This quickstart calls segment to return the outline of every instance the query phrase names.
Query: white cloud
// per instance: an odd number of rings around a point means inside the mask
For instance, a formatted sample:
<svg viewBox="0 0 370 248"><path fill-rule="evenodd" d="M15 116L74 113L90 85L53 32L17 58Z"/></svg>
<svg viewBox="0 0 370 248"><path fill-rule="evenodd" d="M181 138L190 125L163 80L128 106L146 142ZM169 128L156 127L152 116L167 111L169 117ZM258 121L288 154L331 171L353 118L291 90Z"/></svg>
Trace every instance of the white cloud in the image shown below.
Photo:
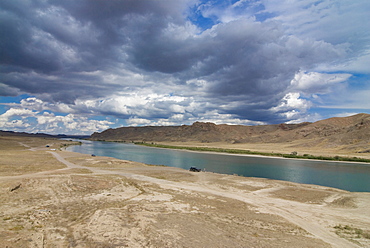
<svg viewBox="0 0 370 248"><path fill-rule="evenodd" d="M327 98L329 98L324 104L323 102L318 106L322 108L339 109L346 109L351 110L349 109L358 110L362 110L366 112L370 109L370 100L369 102L370 91L369 87L359 90L347 90L339 91L334 95Z"/></svg>
<svg viewBox="0 0 370 248"><path fill-rule="evenodd" d="M324 73L312 72L299 71L294 77L294 78L291 82L291 90L299 91L304 94L322 94L329 93L331 88L336 84L344 82L349 79L353 75L345 73L338 73L328 74Z"/></svg>
<svg viewBox="0 0 370 248"><path fill-rule="evenodd" d="M12 130L15 128L19 130L23 130L32 126L28 123L26 118L35 116L36 112L26 109L17 109L11 108L1 115L0 116L0 129L5 130Z"/></svg>
<svg viewBox="0 0 370 248"><path fill-rule="evenodd" d="M197 121L206 122L211 122L217 124L242 125L262 125L267 123L261 121L257 121L245 120L239 118L235 115L231 114L224 114L220 113L216 110L210 110L212 111L208 111L203 115L199 117L194 118L190 118L190 124Z"/></svg>
<svg viewBox="0 0 370 248"><path fill-rule="evenodd" d="M344 112L342 113L336 114L335 117L345 117L352 116L360 113L356 112Z"/></svg>
<svg viewBox="0 0 370 248"><path fill-rule="evenodd" d="M368 12L370 5L369 1L365 0L359 0L355 1L349 0L343 0L339 1L333 0L322 0L318 1L314 0L305 0L301 1L283 0L279 1L269 0L261 0L265 7L265 12L274 13L275 15L274 20L282 22L289 32L303 35L309 37L313 37L331 42L335 41L342 43L353 37L353 33L357 33L359 31L364 31L363 26L364 28L367 24L362 22L368 17ZM345 36L349 34L351 37ZM361 39L361 37L357 37L356 38Z"/></svg>
<svg viewBox="0 0 370 248"><path fill-rule="evenodd" d="M273 107L272 110L277 112L284 111L292 109L306 110L307 109L310 107L310 103L309 102L305 100L300 98L300 93L294 92L290 92L292 93L287 93L283 98L280 103L277 107Z"/></svg>
<svg viewBox="0 0 370 248"><path fill-rule="evenodd" d="M55 112L68 113L74 112L74 111L71 107L64 103L59 102L55 103L46 102L42 100L35 97L27 97L29 98L22 99L19 104L8 104L11 106L18 106L25 109L30 109L32 110L41 112L42 111L47 110Z"/></svg>
<svg viewBox="0 0 370 248"><path fill-rule="evenodd" d="M362 72L369 73L369 67L367 66L369 61L369 41L370 35L368 23L368 19L370 7L370 1L366 0L339 0L322 0L318 1L314 0L295 1L287 0L278 1L270 0L262 0L265 7L264 12L271 13L275 16L272 20L276 21L282 24L287 33L293 34L302 38L307 38L324 41L334 45L341 45L348 51L341 60L333 60L332 63L328 63L318 66L326 71L335 71Z"/></svg>
<svg viewBox="0 0 370 248"><path fill-rule="evenodd" d="M24 132L58 134L64 133L69 134L84 134L90 135L92 132L105 130L115 123L107 120L99 120L89 119L84 116L72 114L64 115L56 115L53 113L41 111L36 111L33 109L39 109L43 102L43 101L33 97L31 98L23 99L19 105L13 104L11 105L13 106L4 113L0 115L0 129L5 130L20 131Z"/></svg>
<svg viewBox="0 0 370 248"><path fill-rule="evenodd" d="M6 120L15 116L26 117L32 117L38 112L35 112L31 110L27 109L22 109L12 108L8 110L3 114L0 116Z"/></svg>
<svg viewBox="0 0 370 248"><path fill-rule="evenodd" d="M296 122L297 120L301 120L303 115L305 115L307 110L312 106L312 102L300 98L300 93L296 92L290 92L285 95L282 99L279 105L270 109L273 112L278 113L278 114L286 119L290 120L290 124L292 122Z"/></svg>
<svg viewBox="0 0 370 248"><path fill-rule="evenodd" d="M121 95L113 95L103 99L85 100L77 100L74 107L76 111L83 111L87 113L102 113L114 116L115 115L121 116L128 119L140 116L139 119L152 118L156 118L156 116L170 115L176 113L183 113L191 108L191 102L189 98L174 95L151 93L143 89L143 92L139 92Z"/></svg>
<svg viewBox="0 0 370 248"><path fill-rule="evenodd" d="M186 113L182 114L174 114L166 118L148 119L133 117L125 121L130 126L173 126L187 124L185 125L190 125L197 121L204 122L211 122L217 124L242 125L262 125L267 123L260 121L254 121L239 119L236 115L219 113L217 110L209 110L211 111L206 111L200 116L193 116Z"/></svg>
<svg viewBox="0 0 370 248"><path fill-rule="evenodd" d="M146 126L151 124L152 122L152 121L148 119L140 118L139 118L132 117L127 120L126 119L126 123L130 126L139 126L144 125Z"/></svg>
<svg viewBox="0 0 370 248"><path fill-rule="evenodd" d="M312 114L310 114L302 115L296 118L286 122L288 124L296 124L306 122L315 122L323 119L323 118L320 114L316 113Z"/></svg>
<svg viewBox="0 0 370 248"><path fill-rule="evenodd" d="M355 73L368 74L370 73L370 50L366 50L368 51L365 51L360 55L356 57L352 57L343 61L339 62L335 64L331 64L321 65L321 66L317 68L324 71L330 71L334 72L339 71L347 71L351 73Z"/></svg>

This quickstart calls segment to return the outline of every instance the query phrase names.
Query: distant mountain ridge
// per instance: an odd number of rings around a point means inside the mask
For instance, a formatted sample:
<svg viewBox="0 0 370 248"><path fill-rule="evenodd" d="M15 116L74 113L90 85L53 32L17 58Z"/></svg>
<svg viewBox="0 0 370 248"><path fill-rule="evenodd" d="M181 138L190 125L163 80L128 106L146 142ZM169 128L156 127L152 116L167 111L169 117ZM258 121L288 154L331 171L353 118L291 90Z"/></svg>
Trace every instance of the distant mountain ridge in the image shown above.
<svg viewBox="0 0 370 248"><path fill-rule="evenodd" d="M90 137L91 136L85 135L67 135L63 134L53 135L42 133L30 133L22 132L6 131L0 130L0 136L12 136L29 137L48 138L69 138L82 139L86 139Z"/></svg>
<svg viewBox="0 0 370 248"><path fill-rule="evenodd" d="M232 125L196 122L191 125L173 126L156 126L134 127L124 127L106 130L100 133L95 133L91 135L90 140L118 141L131 142L197 142L210 143L215 142L238 143L277 143L290 142L300 140L304 140L305 146L317 146L318 144L336 147L345 145L350 149L362 149L369 148L370 136L370 115L364 113L346 117L336 117L323 120L312 123L306 122L298 124L281 124L252 126Z"/></svg>
<svg viewBox="0 0 370 248"><path fill-rule="evenodd" d="M8 131L4 131L0 130L0 136L13 136L30 137L34 137L47 138L51 138L55 137L55 136L43 133L32 133L20 132Z"/></svg>

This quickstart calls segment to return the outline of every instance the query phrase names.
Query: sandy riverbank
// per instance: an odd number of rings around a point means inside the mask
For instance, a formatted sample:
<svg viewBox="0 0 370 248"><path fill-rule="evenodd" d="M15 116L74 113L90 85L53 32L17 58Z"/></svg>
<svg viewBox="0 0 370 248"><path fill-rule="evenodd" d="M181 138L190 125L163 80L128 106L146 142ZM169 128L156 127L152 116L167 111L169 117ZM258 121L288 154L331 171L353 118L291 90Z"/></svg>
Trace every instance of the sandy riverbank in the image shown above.
<svg viewBox="0 0 370 248"><path fill-rule="evenodd" d="M0 137L0 243L9 247L370 247L370 193L353 193L332 188L255 178L249 178L211 173L195 173L176 168L152 166L105 157L96 157L63 151L55 151L50 149L58 149L67 141L16 137Z"/></svg>

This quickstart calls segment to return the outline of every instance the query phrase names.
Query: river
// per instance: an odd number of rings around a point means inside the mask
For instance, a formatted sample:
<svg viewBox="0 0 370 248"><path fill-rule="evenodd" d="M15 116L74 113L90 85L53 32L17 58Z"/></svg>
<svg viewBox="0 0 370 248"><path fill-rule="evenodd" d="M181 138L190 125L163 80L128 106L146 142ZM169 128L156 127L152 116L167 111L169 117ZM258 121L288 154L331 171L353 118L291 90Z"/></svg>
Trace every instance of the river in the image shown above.
<svg viewBox="0 0 370 248"><path fill-rule="evenodd" d="M104 156L156 165L163 165L187 169L193 166L208 171L225 174L235 174L247 177L256 177L282 180L300 183L327 186L346 190L354 192L370 192L370 164L352 163L334 162L277 158L267 157L257 157L241 155L232 155L212 153L196 152L148 147L125 143L121 143L90 141L81 141L84 143L79 146L70 146L66 150L87 154L94 154L98 156Z"/></svg>

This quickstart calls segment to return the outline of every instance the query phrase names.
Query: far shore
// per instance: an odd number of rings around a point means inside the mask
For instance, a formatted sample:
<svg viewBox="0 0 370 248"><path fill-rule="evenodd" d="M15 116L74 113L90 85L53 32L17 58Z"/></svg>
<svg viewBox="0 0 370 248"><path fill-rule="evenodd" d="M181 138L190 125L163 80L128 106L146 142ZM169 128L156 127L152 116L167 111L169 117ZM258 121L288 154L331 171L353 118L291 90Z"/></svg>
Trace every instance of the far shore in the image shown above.
<svg viewBox="0 0 370 248"><path fill-rule="evenodd" d="M265 158L284 159L295 160L299 160L308 161L306 160L313 161L319 161L338 163L345 163L369 165L370 167L370 158L368 162L357 162L353 161L337 160L326 160L322 159L304 158L285 157L270 155L263 155L253 154L233 153L223 152L209 151L203 150L205 151L197 150L173 148L171 148L152 146L147 146L150 147L161 149L181 150L181 151L197 153L217 154L233 156L237 156L256 157ZM189 148L197 148L195 147L190 147L189 145ZM138 145L143 145L141 144L135 144Z"/></svg>

